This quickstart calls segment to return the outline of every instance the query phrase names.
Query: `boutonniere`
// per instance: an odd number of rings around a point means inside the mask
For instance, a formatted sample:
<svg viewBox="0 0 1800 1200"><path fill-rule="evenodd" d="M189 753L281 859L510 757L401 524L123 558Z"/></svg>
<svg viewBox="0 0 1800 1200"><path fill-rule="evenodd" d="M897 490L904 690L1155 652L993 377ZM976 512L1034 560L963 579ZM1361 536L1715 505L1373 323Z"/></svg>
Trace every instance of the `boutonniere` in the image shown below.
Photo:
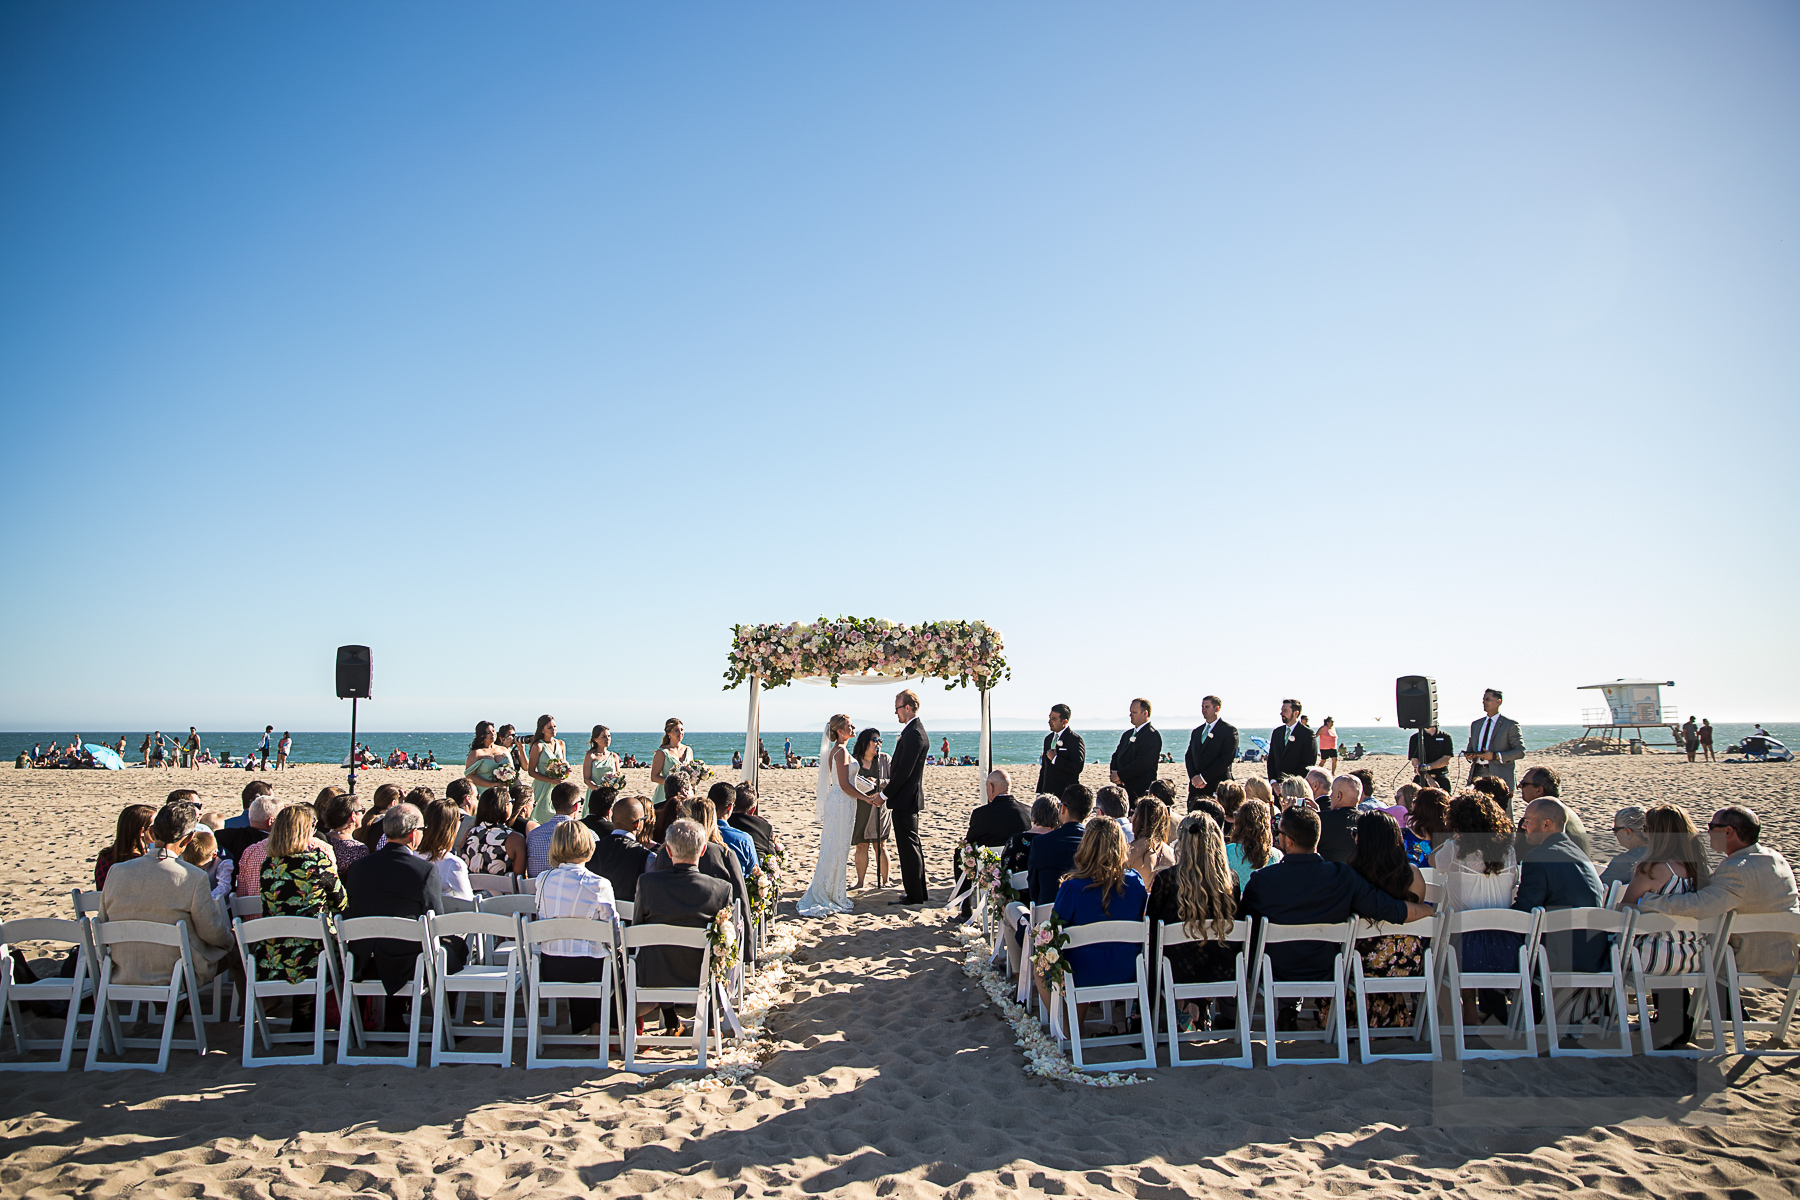
<svg viewBox="0 0 1800 1200"><path fill-rule="evenodd" d="M1129 738L1129 742L1134 744L1138 739L1137 735L1134 731Z"/></svg>

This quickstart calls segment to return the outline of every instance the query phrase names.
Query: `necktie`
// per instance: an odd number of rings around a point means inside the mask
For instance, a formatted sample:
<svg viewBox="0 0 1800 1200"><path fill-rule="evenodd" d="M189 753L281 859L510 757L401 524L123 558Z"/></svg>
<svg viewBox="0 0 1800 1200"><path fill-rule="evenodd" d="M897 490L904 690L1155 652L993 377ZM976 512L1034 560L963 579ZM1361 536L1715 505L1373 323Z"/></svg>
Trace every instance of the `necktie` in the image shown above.
<svg viewBox="0 0 1800 1200"><path fill-rule="evenodd" d="M1200 742L1203 746L1210 736L1211 723L1202 727Z"/></svg>
<svg viewBox="0 0 1800 1200"><path fill-rule="evenodd" d="M1485 752L1489 750L1494 717L1488 717L1484 726L1483 736L1481 746L1481 750Z"/></svg>

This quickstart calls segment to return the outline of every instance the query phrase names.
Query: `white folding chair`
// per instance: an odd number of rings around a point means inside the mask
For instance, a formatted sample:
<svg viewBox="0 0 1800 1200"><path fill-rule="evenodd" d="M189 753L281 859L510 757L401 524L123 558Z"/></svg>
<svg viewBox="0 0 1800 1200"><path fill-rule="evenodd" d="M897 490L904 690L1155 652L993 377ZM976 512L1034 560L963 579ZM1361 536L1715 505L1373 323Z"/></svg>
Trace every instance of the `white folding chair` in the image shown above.
<svg viewBox="0 0 1800 1200"><path fill-rule="evenodd" d="M614 900L614 907L622 923L629 924L634 920L635 907L634 902Z"/></svg>
<svg viewBox="0 0 1800 1200"><path fill-rule="evenodd" d="M597 1064L604 1066L609 1058L609 1044L616 1039L610 1031L617 1001L616 990L618 947L611 922L591 918L564 917L533 920L524 924L521 944L525 951L528 1006L526 1069L566 1066L579 1066L591 1061L584 1058L551 1058L540 1053L545 1045L578 1045L595 1047ZM548 941L579 941L595 943L603 948L601 979L591 983L547 981L542 978L543 946ZM553 1012L556 999L589 998L599 1000L599 1033L595 1035L572 1029L569 1034L544 1033L540 1004L547 1003ZM619 1015L621 1035L633 1016Z"/></svg>
<svg viewBox="0 0 1800 1200"><path fill-rule="evenodd" d="M1175 983L1171 962L1165 954L1160 955L1160 1015L1166 1026L1170 1066L1215 1065L1252 1068L1254 1064L1251 1040L1251 1005L1249 1000L1247 958L1252 927L1248 919L1235 920L1222 940L1226 946L1236 945L1234 979L1210 983ZM1236 1056L1216 1058L1182 1058L1180 1050L1181 1042L1219 1041L1218 1032L1196 1031L1185 1033L1179 1031L1180 1001L1194 999L1207 1001L1225 998L1235 1000L1240 1053ZM1162 950L1194 942L1180 921L1161 924L1159 937Z"/></svg>
<svg viewBox="0 0 1800 1200"><path fill-rule="evenodd" d="M485 893L490 896L510 895L518 893L517 877L507 874L472 873L469 877L472 890L479 894Z"/></svg>
<svg viewBox="0 0 1800 1200"><path fill-rule="evenodd" d="M723 1041L713 1018L717 988L712 972L711 948L706 929L652 923L633 926L623 932L627 954L625 970L625 1010L621 1018L624 1070L640 1073L653 1073L667 1069L707 1069L707 1035L712 1032L716 1051L722 1053ZM698 982L694 987L640 988L637 982L637 960L630 952L649 946L666 946L701 950ZM693 1031L689 1039L671 1035L637 1035L634 1028L639 1004L690 1005L694 1007ZM638 1062L637 1053L639 1046L693 1046L696 1058L690 1062Z"/></svg>
<svg viewBox="0 0 1800 1200"><path fill-rule="evenodd" d="M432 945L426 919L374 916L339 920L337 936L342 956L339 1006L341 1017L337 1057L338 1065L398 1065L412 1068L417 1066L423 1015L429 997L431 972L427 964ZM412 979L390 997L380 979L356 980L355 943L371 938L418 943L421 952L414 963ZM361 1017L361 999L370 996L389 1004L404 1000L412 1001L408 1032L365 1030ZM407 1051L404 1057L360 1053L369 1041L404 1041Z"/></svg>
<svg viewBox="0 0 1800 1200"><path fill-rule="evenodd" d="M261 918L264 912L264 903L261 894L246 896L234 896L229 898L229 905L226 916L230 920L244 919L249 920Z"/></svg>
<svg viewBox="0 0 1800 1200"><path fill-rule="evenodd" d="M1626 954L1636 910L1621 912L1595 907L1546 910L1540 922L1537 953L1538 979L1542 992L1549 1053L1551 1057L1597 1057L1630 1056L1629 1015L1626 1006ZM1609 969L1597 972L1559 971L1552 969L1550 938L1566 936L1572 940L1582 933L1612 935L1607 950ZM1560 1021L1556 992L1592 989L1609 992L1614 1003L1608 1016L1602 1006L1599 1022L1584 1021L1564 1028ZM1603 1038L1616 1022L1620 1044L1616 1049L1602 1046L1563 1048L1562 1037L1584 1038L1590 1035Z"/></svg>
<svg viewBox="0 0 1800 1200"><path fill-rule="evenodd" d="M1524 913L1509 909L1477 909L1452 913L1440 918L1434 947L1437 967L1449 991L1456 1060L1537 1058L1536 1021L1533 1012L1531 968L1536 949L1540 910ZM1521 1050L1491 1046L1469 1047L1463 1012L1464 991L1488 989L1514 992L1512 1013L1508 1026L1509 1035L1524 1039ZM1515 969L1489 972L1467 972L1462 969L1463 938L1467 933L1504 932L1521 937Z"/></svg>
<svg viewBox="0 0 1800 1200"><path fill-rule="evenodd" d="M1440 1030L1437 1007L1438 979L1435 940L1439 918L1431 917L1398 926L1358 918L1352 937L1352 971L1356 1000L1355 1007L1361 1060L1365 1063L1381 1060L1416 1061L1437 1061L1441 1059ZM1386 936L1411 936L1425 940L1421 974L1408 976L1368 976L1361 953L1354 948L1357 941ZM1369 996L1377 994L1415 996L1415 1017L1411 1026L1370 1027ZM1378 1053L1373 1049L1372 1038L1408 1036L1414 1041L1428 1043L1428 1049L1420 1052Z"/></svg>
<svg viewBox="0 0 1800 1200"><path fill-rule="evenodd" d="M275 1065L323 1065L325 1052L327 999L336 984L336 961L328 925L323 915L234 919L233 928L245 971L246 989L242 1065L247 1068ZM260 980L253 946L275 938L318 941L319 948L312 978L294 983L284 978ZM314 1000L314 1019L312 1032L293 1032L291 1020L287 1032L274 1033L263 1003L264 999L297 998L310 995ZM310 1054L255 1056L254 1043L259 1034L266 1051L278 1043L313 1043Z"/></svg>
<svg viewBox="0 0 1800 1200"><path fill-rule="evenodd" d="M430 1065L453 1063L510 1066L520 979L517 953L494 954L492 948L496 939L519 941L521 916L476 912L426 915L432 968L433 1034ZM459 971L451 972L444 938L473 939L478 950ZM482 995L489 1022L478 1026L461 1023L463 998L472 993ZM494 1051L456 1050L456 1037L499 1039L500 1047ZM491 1023L491 998L504 995L503 1013L498 1028ZM454 1023L448 1014L451 994L458 995L458 1020Z"/></svg>
<svg viewBox="0 0 1800 1200"><path fill-rule="evenodd" d="M1728 922L1729 914L1711 922L1659 913L1641 912L1635 916L1631 942L1628 987L1636 993L1641 1043L1645 1056L1696 1058L1729 1053L1717 996L1716 960L1720 932ZM1649 1006L1656 992L1696 990L1698 998L1690 1003L1684 995L1683 1009L1691 1007L1695 1034L1700 1024L1710 1015L1714 1029L1711 1049L1655 1049ZM1645 974L1645 938L1661 934L1690 938L1694 947L1690 971L1658 975Z"/></svg>
<svg viewBox="0 0 1800 1200"><path fill-rule="evenodd" d="M96 921L92 931L101 956L100 979L95 995L95 1018L92 1025L84 1070L93 1071L144 1069L165 1073L172 1048L191 1049L202 1057L206 1052L204 1025L198 1004L199 988L193 964L188 927L184 920L172 925L145 921ZM166 984L130 985L112 983L114 945L145 944L170 948L178 952ZM126 1038L110 1005L121 1002L164 1004L163 1029L160 1041L150 1038ZM100 1061L103 1025L109 1031L111 1045L121 1054L127 1049L158 1048L158 1058L153 1066L125 1061ZM186 999L195 1037L178 1041L173 1037L179 1005Z"/></svg>
<svg viewBox="0 0 1800 1200"><path fill-rule="evenodd" d="M1047 1027L1051 1024L1050 1014L1041 1007L1035 983L1035 972L1032 965L1035 931L1038 925L1049 919L1053 911L1053 904L1031 905L1023 941L1017 1000L1029 1013L1034 1007L1038 1009L1040 1025Z"/></svg>
<svg viewBox="0 0 1800 1200"><path fill-rule="evenodd" d="M484 914L535 916L537 908L537 897L535 892L516 894L508 894L479 899L479 911Z"/></svg>
<svg viewBox="0 0 1800 1200"><path fill-rule="evenodd" d="M1603 902L1603 907L1611 909L1617 909L1627 888L1625 884L1617 880L1609 884Z"/></svg>
<svg viewBox="0 0 1800 1200"><path fill-rule="evenodd" d="M1051 1008L1062 1015L1074 1068L1086 1071L1106 1071L1154 1067L1156 1063L1155 1024L1148 980L1148 920L1093 922L1068 928L1066 950L1091 946L1124 944L1136 948L1134 979L1126 983L1086 986L1076 985L1071 971L1064 981L1051 989ZM1128 1002L1136 1000L1141 1024L1139 1033L1084 1037L1079 1018L1079 1004L1097 1002ZM1084 1048L1132 1044L1140 1044L1144 1053L1136 1059L1090 1064L1085 1061Z"/></svg>
<svg viewBox="0 0 1800 1200"><path fill-rule="evenodd" d="M1790 1048L1785 1045L1800 994L1800 972L1785 981L1778 977L1740 971L1733 940L1745 935L1784 935L1792 942L1800 944L1800 913L1786 912L1762 914L1730 913L1728 926L1720 937L1720 954L1731 1011L1731 1019L1737 1053L1741 1055L1779 1057L1800 1055L1800 1048ZM1779 1019L1775 1021L1749 1020L1744 1017L1744 995L1752 991L1785 992ZM1752 1048L1745 1035L1754 1032L1774 1033L1775 1037Z"/></svg>
<svg viewBox="0 0 1800 1200"><path fill-rule="evenodd" d="M60 1050L55 1061L0 1061L0 1070L35 1072L69 1070L82 1014L82 1002L94 995L95 987L88 950L88 932L79 921L27 917L0 923L0 1026L10 1021L15 1047L21 1055L43 1049ZM74 975L29 981L14 978L11 949L20 943L55 942L70 946L75 962ZM28 1022L20 1006L32 1002L64 1003L63 1029L60 1038L36 1038L27 1034Z"/></svg>
<svg viewBox="0 0 1800 1200"><path fill-rule="evenodd" d="M1258 937L1259 968L1256 983L1263 1000L1265 1024L1265 1047L1268 1065L1296 1064L1348 1064L1347 967L1353 923L1349 920L1333 924L1279 925L1260 919ZM1330 980L1281 980L1276 977L1269 946L1292 942L1328 943L1337 946ZM1327 998L1332 1001L1324 1029L1315 1031L1277 1031L1277 1002L1281 999ZM1277 1045L1281 1041L1319 1040L1337 1043L1336 1058L1280 1058Z"/></svg>

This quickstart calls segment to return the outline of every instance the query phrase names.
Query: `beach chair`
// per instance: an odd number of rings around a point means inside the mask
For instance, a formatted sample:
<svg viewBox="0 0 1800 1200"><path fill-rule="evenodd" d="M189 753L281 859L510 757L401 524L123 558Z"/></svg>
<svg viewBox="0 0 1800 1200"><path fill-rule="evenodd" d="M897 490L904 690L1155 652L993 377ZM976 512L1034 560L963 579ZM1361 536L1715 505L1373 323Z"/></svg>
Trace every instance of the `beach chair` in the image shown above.
<svg viewBox="0 0 1800 1200"><path fill-rule="evenodd" d="M1347 959L1354 954L1349 945L1355 922L1348 920L1334 924L1279 925L1262 918L1259 923L1257 988L1263 999L1265 1026L1265 1048L1268 1065L1296 1064L1348 1064ZM1338 947L1330 980L1284 981L1276 978L1268 947L1290 942L1329 943ZM1323 1030L1277 1031L1277 1000L1327 998L1332 1001ZM1329 1059L1279 1057L1278 1042L1283 1041L1323 1040L1337 1042L1337 1056Z"/></svg>
<svg viewBox="0 0 1800 1200"><path fill-rule="evenodd" d="M336 955L328 925L323 915L234 919L233 930L245 970L245 1018L243 1022L242 1066L252 1068L273 1065L322 1065L325 1060L327 1001L336 983ZM294 983L282 979L260 980L253 946L275 938L316 940L320 945L312 979ZM311 995L314 999L314 1029L310 1032L293 1032L291 1019L286 1032L274 1033L263 1003L265 999L294 998ZM254 1050L257 1035L267 1051L277 1043L313 1043L310 1054L256 1057Z"/></svg>
<svg viewBox="0 0 1800 1200"><path fill-rule="evenodd" d="M1537 943L1538 980L1542 994L1550 1057L1610 1057L1631 1055L1626 990L1625 960L1636 910L1621 912L1594 907L1546 910L1541 918ZM1608 952L1609 970L1597 972L1557 971L1551 967L1549 938L1567 935L1571 938L1583 933L1603 933L1611 936ZM1597 989L1610 993L1613 1003L1609 1013L1603 1003L1592 1011L1600 1019L1562 1026L1556 992ZM1620 1042L1617 1048L1600 1046L1562 1047L1563 1036L1604 1038L1616 1023Z"/></svg>
<svg viewBox="0 0 1800 1200"><path fill-rule="evenodd" d="M417 1066L424 1009L429 999L431 970L428 963L432 950L426 918L412 919L398 917L374 916L339 920L337 936L341 957L339 1006L341 1017L337 1056L338 1065L395 1065L413 1068ZM355 943L367 939L383 939L418 943L421 952L414 963L412 979L390 998L379 979L356 980ZM364 997L377 998L385 1004L406 1000L412 1001L408 1032L364 1029L361 1014L361 1002ZM404 1041L407 1053L403 1056L362 1053L370 1041Z"/></svg>
<svg viewBox="0 0 1800 1200"><path fill-rule="evenodd" d="M1210 983L1175 983L1170 959L1159 953L1160 1017L1165 1022L1170 1066L1216 1065L1249 1068L1254 1066L1251 1038L1252 1013L1247 984L1248 962L1252 926L1248 919L1237 919L1223 939L1226 945L1237 945L1234 979ZM1240 1053L1234 1056L1215 1058L1182 1058L1180 1048L1183 1042L1221 1041L1217 1031L1196 1031L1185 1033L1179 1032L1179 1003L1191 999L1209 1000L1227 998L1235 1000ZM1181 922L1166 922L1160 926L1159 944L1163 950L1194 941Z"/></svg>
<svg viewBox="0 0 1800 1200"><path fill-rule="evenodd" d="M528 1007L526 1069L584 1065L594 1060L603 1067L608 1060L610 1043L619 1039L610 1032L618 999L616 994L619 949L612 923L592 918L565 917L533 920L524 924L521 945L524 949ZM601 980L590 983L547 981L542 978L543 944L549 941L589 941L603 947ZM599 1000L599 1033L595 1035L572 1031L568 1034L545 1033L540 1004L547 1004L553 1014L557 999L590 998ZM541 1053L545 1045L575 1045L595 1047L596 1059L547 1057ZM622 1035L627 1021L635 1021L631 1015L617 1014Z"/></svg>
<svg viewBox="0 0 1800 1200"><path fill-rule="evenodd" d="M1800 972L1785 981L1780 978L1742 972L1737 965L1737 953L1730 940L1738 936L1781 934L1800 944L1800 913L1787 912L1764 914L1730 914L1728 924L1719 937L1720 955L1731 1012L1731 1020L1737 1053L1741 1055L1778 1057L1800 1055L1800 1049L1785 1046L1800 993ZM1775 1021L1747 1020L1744 1015L1744 995L1759 990L1785 992L1779 1019ZM1775 1037L1752 1048L1745 1035L1754 1032L1774 1033Z"/></svg>
<svg viewBox="0 0 1800 1200"><path fill-rule="evenodd" d="M1710 923L1666 914L1641 912L1635 916L1629 958L1631 969L1626 986L1636 994L1642 1050L1645 1056L1695 1058L1726 1054L1729 1050L1717 997L1717 964L1721 932L1729 922L1729 913ZM1655 992L1676 990L1697 992L1684 1006L1691 1009L1696 1035L1702 1022L1710 1015L1713 1027L1712 1049L1655 1049L1649 1006ZM1697 968L1683 973L1656 975L1645 974L1644 938L1665 933L1690 936L1696 941Z"/></svg>
<svg viewBox="0 0 1800 1200"><path fill-rule="evenodd" d="M721 995L713 974L710 943L705 929L652 923L634 926L623 933L626 953L624 1003L621 1026L623 1042L623 1070L647 1074L669 1069L706 1069L709 1032L713 1038L715 1053L723 1052L723 1041L715 1016ZM699 949L702 953L697 984L691 988L640 988L637 983L637 960L630 952L648 946L667 946ZM638 1004L691 1005L695 1009L691 1036L635 1034ZM639 1062L637 1055L640 1046L692 1046L696 1056L691 1062Z"/></svg>
<svg viewBox="0 0 1800 1200"><path fill-rule="evenodd" d="M1457 1061L1476 1059L1537 1058L1536 1023L1533 1014L1531 967L1536 951L1540 909L1527 914L1508 909L1477 909L1448 914L1437 921L1438 936L1433 945L1438 970L1450 993L1448 1000L1452 1008L1453 1039ZM1490 1046L1469 1047L1463 1013L1463 992L1485 988L1514 992L1508 1034L1523 1041L1522 1049ZM1461 967L1463 935L1485 931L1511 932L1521 937L1516 970L1491 972L1464 972Z"/></svg>
<svg viewBox="0 0 1800 1200"><path fill-rule="evenodd" d="M425 921L431 950L433 1021L431 1066L452 1063L510 1066L520 979L516 952L495 953L496 939L519 942L521 916L474 912L427 914ZM473 942L477 950L461 970L451 972L444 938L462 938ZM462 1023L464 1004L469 993L484 996L485 1024L478 1026ZM456 1037L497 1038L501 1046L495 1051L457 1050ZM503 1011L498 1027L492 1023L492 997L504 996ZM456 1022L449 1018L449 999L453 994L458 998Z"/></svg>
<svg viewBox="0 0 1800 1200"><path fill-rule="evenodd" d="M0 1070L28 1072L68 1071L82 1018L82 1002L94 996L95 982L88 950L88 932L79 921L25 917L0 923L0 1029L10 1023L14 1045L20 1056L46 1049L59 1051L59 1057L52 1061L0 1061ZM74 974L30 981L15 976L11 950L20 943L41 943L65 944L74 959ZM35 1002L64 1003L63 1030L59 1038L39 1038L28 1035L30 1024L20 1005Z"/></svg>
<svg viewBox="0 0 1800 1200"><path fill-rule="evenodd" d="M1440 977L1437 969L1435 941L1439 919L1435 916L1398 926L1357 918L1351 944L1351 962L1361 1062L1367 1063L1382 1060L1411 1061L1440 1061L1442 1056L1437 1002ZM1356 941L1392 935L1411 936L1424 940L1421 974L1414 976L1373 976L1366 973L1361 953L1355 950ZM1371 1028L1368 997L1377 994L1411 995L1416 997L1415 1019L1411 1026ZM1415 1042L1428 1042L1428 1049L1419 1052L1379 1053L1373 1049L1373 1038L1408 1036Z"/></svg>
<svg viewBox="0 0 1800 1200"><path fill-rule="evenodd" d="M186 921L169 924L132 920L96 922L91 928L100 956L100 978L95 994L95 1017L92 1023L84 1069L88 1071L114 1071L140 1068L165 1073L172 1049L192 1049L202 1058L206 1051L204 1025L198 1003L199 991ZM175 949L178 955L166 984L130 985L113 983L113 947L127 944L151 944ZM111 1005L122 1001L137 1004L164 1004L161 1040L125 1037ZM154 1065L100 1059L103 1027L108 1034L111 1047L121 1054L128 1049L158 1048L158 1057ZM187 1001L194 1034L192 1039L175 1040L174 1031L181 1002Z"/></svg>
<svg viewBox="0 0 1800 1200"><path fill-rule="evenodd" d="M518 893L517 877L510 874L473 873L469 877L471 887L476 893L490 896L511 895Z"/></svg>
<svg viewBox="0 0 1800 1200"><path fill-rule="evenodd" d="M1125 944L1136 948L1134 979L1124 983L1083 987L1075 985L1072 972L1050 991L1051 1011L1061 1017L1074 1068L1085 1071L1106 1071L1155 1067L1156 1063L1156 1029L1148 979L1149 924L1147 919L1135 921L1100 921L1069 927L1066 950L1089 946ZM1136 1000L1140 1019L1140 1032L1088 1037L1083 1034L1079 1017L1079 1004L1097 1002L1123 1002L1127 1005ZM1143 1055L1129 1060L1090 1064L1085 1061L1084 1048L1134 1044L1141 1045Z"/></svg>

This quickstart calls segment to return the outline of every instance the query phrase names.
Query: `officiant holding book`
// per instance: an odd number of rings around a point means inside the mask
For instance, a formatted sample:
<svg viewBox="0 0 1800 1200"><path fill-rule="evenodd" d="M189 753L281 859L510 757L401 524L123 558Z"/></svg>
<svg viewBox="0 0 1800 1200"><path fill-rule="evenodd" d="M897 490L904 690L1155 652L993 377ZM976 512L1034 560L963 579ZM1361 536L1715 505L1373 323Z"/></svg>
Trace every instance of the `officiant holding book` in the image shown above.
<svg viewBox="0 0 1800 1200"><path fill-rule="evenodd" d="M1125 788L1130 799L1134 801L1147 793L1151 784L1156 778L1163 746L1160 732L1150 723L1151 705L1147 699L1139 698L1132 701L1129 708L1129 717L1132 727L1123 733L1111 761L1110 781Z"/></svg>

